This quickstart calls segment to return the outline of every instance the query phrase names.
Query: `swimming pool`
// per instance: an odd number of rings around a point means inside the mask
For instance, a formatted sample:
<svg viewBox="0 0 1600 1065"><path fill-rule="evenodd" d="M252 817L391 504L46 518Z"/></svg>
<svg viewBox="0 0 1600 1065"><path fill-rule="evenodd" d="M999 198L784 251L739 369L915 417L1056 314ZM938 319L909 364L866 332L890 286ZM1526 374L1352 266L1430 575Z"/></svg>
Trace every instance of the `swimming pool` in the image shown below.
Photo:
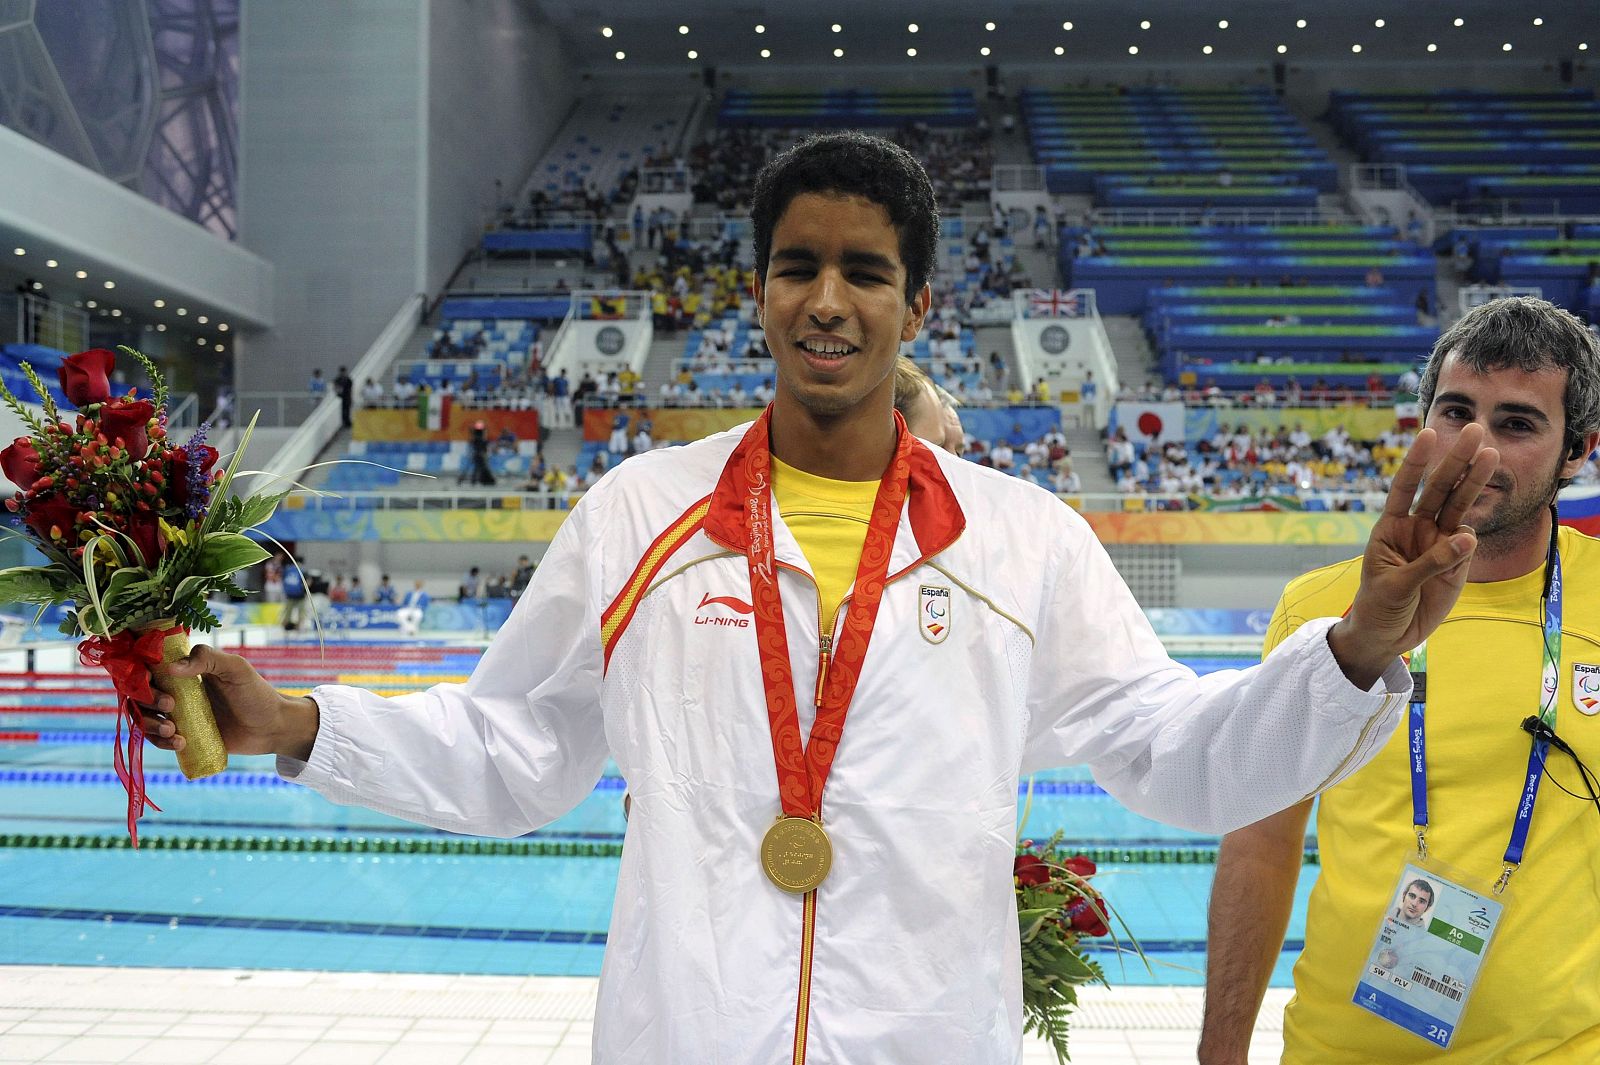
<svg viewBox="0 0 1600 1065"><path fill-rule="evenodd" d="M152 797L163 809L141 821L141 851L126 849L123 794L111 766L111 701L104 677L73 676L49 692L14 674L0 678L0 963L552 975L597 975L603 953L623 833L620 781L612 768L581 806L542 831L512 841L453 836L364 809L341 807L275 777L271 757L232 758L227 773L201 782L184 782L171 755L149 748L145 769ZM1024 836L1043 840L1061 827L1072 845L1100 861L1098 882L1145 947L1156 968L1105 958L1113 983L1200 984L1204 965L1205 912L1218 839L1163 826L1129 813L1094 786L1086 770L1066 769L1038 775ZM250 655L269 678L287 691L330 677L403 691L425 680L462 677L476 660L476 650L450 646L340 645L323 661L313 647L251 648ZM1272 982L1284 987L1303 936L1305 905L1317 868L1308 864L1302 876L1287 940ZM1243 664L1243 659L1188 659L1201 672Z"/></svg>

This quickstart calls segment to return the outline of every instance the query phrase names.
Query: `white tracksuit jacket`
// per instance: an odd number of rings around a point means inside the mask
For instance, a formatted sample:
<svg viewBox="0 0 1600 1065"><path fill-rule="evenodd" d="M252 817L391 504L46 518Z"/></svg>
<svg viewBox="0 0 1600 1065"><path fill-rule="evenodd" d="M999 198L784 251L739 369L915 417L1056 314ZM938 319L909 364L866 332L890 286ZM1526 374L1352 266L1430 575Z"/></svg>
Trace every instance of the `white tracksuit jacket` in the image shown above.
<svg viewBox="0 0 1600 1065"><path fill-rule="evenodd" d="M1090 528L1072 509L1037 487L918 444L877 624L825 793L823 819L835 846L832 872L817 892L814 933L803 943L802 898L779 891L762 874L757 849L780 806L752 616L737 464L728 462L745 428L625 461L588 492L561 528L526 592L468 680L393 699L338 685L316 689L322 725L309 763L280 761L280 772L337 802L359 804L450 831L514 837L556 820L590 793L612 755L633 795L593 1030L599 1065L1004 1065L1021 1060L1019 932L1011 886L1020 776L1041 768L1085 762L1113 796L1138 814L1217 834L1250 823L1341 780L1384 745L1406 703L1410 679L1398 659L1370 694L1347 683L1326 644L1330 620L1305 624L1262 666L1199 677L1169 659ZM818 596L802 551L775 512L775 548L803 734L809 734L819 653ZM811 957L809 986L801 986L802 951ZM938 629L928 604L949 607Z"/></svg>

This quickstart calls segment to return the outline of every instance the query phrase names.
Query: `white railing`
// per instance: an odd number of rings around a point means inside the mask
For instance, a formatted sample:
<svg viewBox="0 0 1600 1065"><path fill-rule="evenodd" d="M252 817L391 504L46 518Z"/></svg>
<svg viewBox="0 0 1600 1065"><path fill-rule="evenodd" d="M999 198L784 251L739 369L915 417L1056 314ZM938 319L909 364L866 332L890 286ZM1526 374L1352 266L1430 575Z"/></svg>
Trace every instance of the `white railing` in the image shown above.
<svg viewBox="0 0 1600 1065"><path fill-rule="evenodd" d="M583 289L572 292L567 318L562 323L573 320L640 319L650 320L652 293L648 291L611 289Z"/></svg>
<svg viewBox="0 0 1600 1065"><path fill-rule="evenodd" d="M259 410L257 425L261 428L278 428L302 425L327 397L315 396L305 391L254 391L240 393L235 398L235 421L241 418L246 422Z"/></svg>
<svg viewBox="0 0 1600 1065"><path fill-rule="evenodd" d="M679 195L690 192L690 174L687 168L665 167L643 168L640 172L635 195Z"/></svg>
<svg viewBox="0 0 1600 1065"><path fill-rule="evenodd" d="M1043 166L1006 164L993 166L991 174L991 193L1015 192L1038 192L1046 189L1045 170Z"/></svg>
<svg viewBox="0 0 1600 1065"><path fill-rule="evenodd" d="M81 351L88 347L90 326L89 315L86 311L30 293L17 295L17 342L38 344L69 352Z"/></svg>
<svg viewBox="0 0 1600 1065"><path fill-rule="evenodd" d="M1327 221L1316 208L1215 207L1209 208L1187 207L1144 208L1118 207L1114 208L1096 208L1092 210L1088 225L1121 225L1125 226L1158 225L1193 225L1216 226L1244 225L1324 225Z"/></svg>
<svg viewBox="0 0 1600 1065"><path fill-rule="evenodd" d="M1405 191L1411 188L1406 179L1404 164L1380 163L1378 164L1352 164L1347 168L1346 175L1348 186L1353 189Z"/></svg>
<svg viewBox="0 0 1600 1065"><path fill-rule="evenodd" d="M1471 285L1461 287L1458 291L1458 304L1461 314L1465 314L1476 307L1494 300L1514 296L1530 296L1542 299L1542 288L1527 286L1518 287L1503 285Z"/></svg>

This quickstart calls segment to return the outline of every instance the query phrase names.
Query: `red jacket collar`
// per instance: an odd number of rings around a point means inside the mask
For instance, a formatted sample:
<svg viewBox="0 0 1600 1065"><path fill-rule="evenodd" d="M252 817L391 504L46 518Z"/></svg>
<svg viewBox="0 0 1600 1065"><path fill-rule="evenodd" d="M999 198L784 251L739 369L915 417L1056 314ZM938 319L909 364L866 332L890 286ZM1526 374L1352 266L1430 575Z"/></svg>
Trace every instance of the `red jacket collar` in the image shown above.
<svg viewBox="0 0 1600 1065"><path fill-rule="evenodd" d="M940 553L956 541L965 529L965 517L931 449L918 438L911 437L909 478L906 515L917 546L918 563ZM744 435L728 459L713 492L709 510L704 521L704 530L711 538L726 547L743 553L748 550L749 541L743 506L750 486L744 473L746 457L752 447L767 447L771 409L770 405ZM908 434L903 418L894 411L897 433Z"/></svg>

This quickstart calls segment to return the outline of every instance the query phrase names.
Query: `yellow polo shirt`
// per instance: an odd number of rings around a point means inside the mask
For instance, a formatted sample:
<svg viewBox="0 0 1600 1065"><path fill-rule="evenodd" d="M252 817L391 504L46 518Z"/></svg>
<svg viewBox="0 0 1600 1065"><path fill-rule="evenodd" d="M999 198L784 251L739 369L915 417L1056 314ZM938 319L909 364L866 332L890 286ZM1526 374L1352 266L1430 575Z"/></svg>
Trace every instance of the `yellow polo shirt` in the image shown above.
<svg viewBox="0 0 1600 1065"><path fill-rule="evenodd" d="M1352 1004L1355 987L1407 856L1414 851L1406 727L1400 728L1373 761L1321 797L1315 822L1322 869L1310 899L1305 948L1294 969L1296 994L1286 1010L1283 1065L1402 1065L1446 1060L1453 1065L1588 1065L1600 1062L1600 819L1592 803L1564 794L1553 781L1585 794L1572 759L1553 750L1538 795L1524 862L1511 880L1505 910L1448 1053ZM1430 857L1490 884L1498 877L1529 758L1530 739L1519 723L1537 710L1541 670L1540 569L1507 582L1467 583L1455 607L1428 642L1427 744ZM1564 528L1559 537L1566 589L1555 729L1591 767L1600 767L1600 717L1581 713L1575 695L1573 663L1600 664L1600 541ZM1289 585L1279 603L1265 643L1268 652L1309 618L1341 615L1358 587L1360 559L1310 572Z"/></svg>
<svg viewBox="0 0 1600 1065"><path fill-rule="evenodd" d="M879 485L877 480L865 482L841 481L816 476L788 465L773 456L771 463L773 497L782 519L796 539L812 569L818 587L822 633L832 632L837 611L855 578Z"/></svg>

